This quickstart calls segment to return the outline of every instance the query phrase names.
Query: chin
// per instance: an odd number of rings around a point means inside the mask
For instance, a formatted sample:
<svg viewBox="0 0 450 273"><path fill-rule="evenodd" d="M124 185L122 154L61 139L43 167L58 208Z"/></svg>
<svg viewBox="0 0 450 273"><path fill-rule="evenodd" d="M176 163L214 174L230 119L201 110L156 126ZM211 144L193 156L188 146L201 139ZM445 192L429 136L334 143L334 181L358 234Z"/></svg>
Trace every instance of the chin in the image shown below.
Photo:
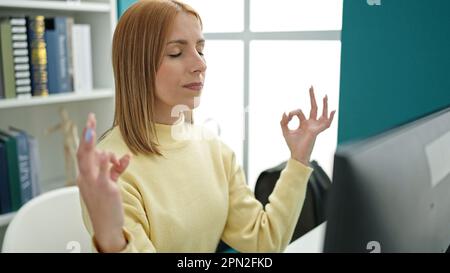
<svg viewBox="0 0 450 273"><path fill-rule="evenodd" d="M188 103L186 104L189 108L190 109L192 110L196 108L200 105L200 96L196 97L194 97L188 101Z"/></svg>

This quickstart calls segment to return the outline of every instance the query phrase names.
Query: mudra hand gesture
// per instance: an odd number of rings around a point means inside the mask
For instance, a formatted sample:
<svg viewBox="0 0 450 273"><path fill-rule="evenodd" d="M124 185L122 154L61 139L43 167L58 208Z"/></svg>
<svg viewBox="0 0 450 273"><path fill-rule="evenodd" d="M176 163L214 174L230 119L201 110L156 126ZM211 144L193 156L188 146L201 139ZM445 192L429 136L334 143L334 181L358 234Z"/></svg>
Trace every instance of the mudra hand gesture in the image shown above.
<svg viewBox="0 0 450 273"><path fill-rule="evenodd" d="M130 155L125 155L119 159L112 153L100 151L95 148L96 142L96 121L93 114L89 114L86 126L83 131L83 136L77 152L77 158L79 169L79 174L77 181L81 195L89 213L94 231L96 242L101 250L105 252L115 252L120 250L125 246L126 242L122 230L124 222L123 207L119 187L117 183L118 178L125 170L129 164L130 160Z"/></svg>
<svg viewBox="0 0 450 273"><path fill-rule="evenodd" d="M322 114L318 119L317 116L318 109L312 85L309 90L311 105L309 119L307 119L301 109L291 111L287 116L284 112L280 123L283 135L290 150L292 158L308 166L309 165L310 157L316 139L319 134L330 127L335 113L335 109L328 117L328 99L326 95L323 99L323 109ZM294 130L288 129L288 124L294 116L298 117L300 121L298 128Z"/></svg>

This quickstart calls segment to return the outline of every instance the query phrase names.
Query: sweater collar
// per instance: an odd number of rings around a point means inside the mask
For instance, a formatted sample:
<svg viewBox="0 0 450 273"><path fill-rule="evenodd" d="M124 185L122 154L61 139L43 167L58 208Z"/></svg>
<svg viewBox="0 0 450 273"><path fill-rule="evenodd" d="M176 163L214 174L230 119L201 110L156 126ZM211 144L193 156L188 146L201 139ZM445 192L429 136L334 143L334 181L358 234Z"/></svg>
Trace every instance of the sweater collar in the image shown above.
<svg viewBox="0 0 450 273"><path fill-rule="evenodd" d="M186 145L190 138L191 130L191 124L185 122L185 117L183 113L182 113L179 118L175 123L171 125L158 123L155 123L156 135L156 142L160 144L160 148L164 149L169 148L175 148L180 147Z"/></svg>

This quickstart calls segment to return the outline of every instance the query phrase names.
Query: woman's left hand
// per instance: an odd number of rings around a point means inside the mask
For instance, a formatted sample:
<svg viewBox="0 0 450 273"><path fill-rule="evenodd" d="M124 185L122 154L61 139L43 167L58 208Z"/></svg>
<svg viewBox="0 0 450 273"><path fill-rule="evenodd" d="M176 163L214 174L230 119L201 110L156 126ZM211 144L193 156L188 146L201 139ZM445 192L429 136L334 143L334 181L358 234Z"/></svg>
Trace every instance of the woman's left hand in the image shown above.
<svg viewBox="0 0 450 273"><path fill-rule="evenodd" d="M314 145L317 136L331 125L335 112L335 110L331 112L330 116L328 116L328 99L326 95L323 100L323 109L322 114L317 120L317 113L318 109L314 94L314 90L312 86L309 91L310 94L311 108L309 119L306 118L301 109L291 111L287 116L284 112L280 123L284 137L291 153L291 157L307 166L309 165L310 158ZM294 116L298 117L300 121L298 128L294 130L288 129L288 124Z"/></svg>

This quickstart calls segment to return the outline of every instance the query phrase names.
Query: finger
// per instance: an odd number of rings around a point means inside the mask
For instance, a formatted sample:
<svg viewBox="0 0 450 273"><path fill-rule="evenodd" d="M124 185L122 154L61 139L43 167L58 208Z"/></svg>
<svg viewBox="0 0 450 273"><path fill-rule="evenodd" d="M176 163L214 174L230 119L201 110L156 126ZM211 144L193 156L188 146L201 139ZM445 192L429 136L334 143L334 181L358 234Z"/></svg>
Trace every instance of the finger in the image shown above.
<svg viewBox="0 0 450 273"><path fill-rule="evenodd" d="M306 121L306 118L303 112L302 111L301 109L298 115L299 118L301 122L304 121Z"/></svg>
<svg viewBox="0 0 450 273"><path fill-rule="evenodd" d="M92 172L93 166L95 159L95 147L93 147L89 144L82 140L81 140L76 154L77 158L78 167L80 172L83 176L89 176ZM83 135L86 134L87 129L85 127L83 130Z"/></svg>
<svg viewBox="0 0 450 273"><path fill-rule="evenodd" d="M94 114L89 114L87 119L85 128L83 130L82 136L77 152L77 159L80 172L85 176L92 172L93 165L95 160L95 144L96 134L95 129L96 123Z"/></svg>
<svg viewBox="0 0 450 273"><path fill-rule="evenodd" d="M286 113L283 113L282 118L280 122L280 125L285 126L283 125L287 125L288 121Z"/></svg>
<svg viewBox="0 0 450 273"><path fill-rule="evenodd" d="M91 150L95 147L96 141L96 134L95 130L96 126L96 122L94 114L90 113L87 120L85 128L83 130L82 138L80 142L80 148L83 150L87 151Z"/></svg>
<svg viewBox="0 0 450 273"><path fill-rule="evenodd" d="M119 176L123 173L128 166L131 159L131 156L127 154L128 155L123 156L119 161L119 164L111 169L111 179L116 182L117 181Z"/></svg>
<svg viewBox="0 0 450 273"><path fill-rule="evenodd" d="M289 114L289 118L290 116L289 120L291 120L293 116L297 116L299 118L300 122L305 121L306 121L306 118L304 114L301 109L296 109L298 110L291 111Z"/></svg>
<svg viewBox="0 0 450 273"><path fill-rule="evenodd" d="M118 166L120 164L115 154L111 152L109 152L110 161L113 165L117 165Z"/></svg>
<svg viewBox="0 0 450 273"><path fill-rule="evenodd" d="M109 152L110 162L111 163L113 164L112 168L110 170L110 176L113 181L117 181L119 175L120 163L115 154L111 152Z"/></svg>
<svg viewBox="0 0 450 273"><path fill-rule="evenodd" d="M284 114L283 112L282 118L280 122L280 124L284 135L288 130L289 130L287 124L288 126L289 121L288 117L285 112Z"/></svg>
<svg viewBox="0 0 450 273"><path fill-rule="evenodd" d="M328 121L328 127L331 126L333 120L336 110L333 110L330 115L330 117Z"/></svg>
<svg viewBox="0 0 450 273"><path fill-rule="evenodd" d="M93 113L89 113L87 123L87 130L85 136L84 134L85 141L91 145L92 147L96 145L96 121L95 114Z"/></svg>
<svg viewBox="0 0 450 273"><path fill-rule="evenodd" d="M98 178L99 182L104 182L108 181L109 162L109 156L107 153L103 152L101 152L99 158L99 162L100 166L99 171L99 176Z"/></svg>
<svg viewBox="0 0 450 273"><path fill-rule="evenodd" d="M81 149L85 150L87 148L85 147L87 144L83 137L82 137L80 141L79 148L78 146L79 151ZM84 136L86 134L87 128L88 127L84 127L82 131L82 136Z"/></svg>
<svg viewBox="0 0 450 273"><path fill-rule="evenodd" d="M311 105L310 118L311 119L316 119L317 117L317 105L315 97L314 92L313 86L312 85L310 89L309 89Z"/></svg>
<svg viewBox="0 0 450 273"><path fill-rule="evenodd" d="M328 99L327 95L326 95L323 100L323 109L322 116L324 119L328 119Z"/></svg>
<svg viewBox="0 0 450 273"><path fill-rule="evenodd" d="M96 129L96 118L94 113L89 113L88 116L88 123L89 127L94 128L92 129Z"/></svg>
<svg viewBox="0 0 450 273"><path fill-rule="evenodd" d="M124 172L127 167L128 166L131 159L131 157L128 153L127 155L125 155L119 160L118 171L120 174Z"/></svg>
<svg viewBox="0 0 450 273"><path fill-rule="evenodd" d="M110 173L110 177L112 181L117 182L120 175L121 174L117 171L116 167L112 167L114 168L111 168Z"/></svg>

